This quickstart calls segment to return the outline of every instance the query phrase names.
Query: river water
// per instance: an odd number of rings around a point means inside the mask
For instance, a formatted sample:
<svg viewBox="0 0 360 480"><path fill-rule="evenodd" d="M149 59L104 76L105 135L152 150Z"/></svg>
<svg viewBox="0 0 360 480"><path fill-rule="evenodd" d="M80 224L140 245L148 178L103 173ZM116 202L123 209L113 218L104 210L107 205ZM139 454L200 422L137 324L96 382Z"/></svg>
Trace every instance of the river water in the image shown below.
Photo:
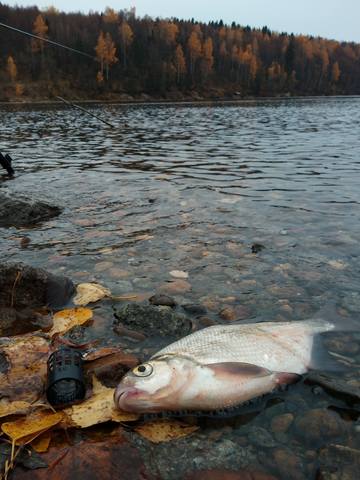
<svg viewBox="0 0 360 480"><path fill-rule="evenodd" d="M78 111L57 105L0 106L0 151L13 155L16 174L14 180L0 179L0 191L13 195L26 195L64 207L62 216L31 229L1 229L1 260L21 261L69 276L75 281L98 282L108 287L115 295L137 294L140 301L160 290L169 292L181 304L201 304L207 309L206 318L193 318L194 329L209 323L259 317L268 320L287 320L307 318L333 301L344 315L355 317L360 307L359 237L360 233L360 97L326 98L260 100L234 104L170 105L91 105L86 108L114 125L113 129ZM305 443L295 427L284 437L275 432L273 449L286 451L289 441L297 455L299 478L313 478L317 467L316 452L321 442ZM241 448L233 438L247 438L261 451L255 461L285 479L282 453L274 454L273 465L266 460L269 447L249 433L249 428L269 428L269 412L263 412L245 427L236 427L231 442ZM317 408L327 412L333 401L325 392L315 396L310 387L299 385L287 397L302 400L294 410L304 412ZM356 417L342 413L343 431L334 437L324 435L324 445L332 442L359 448ZM360 363L359 336L346 334L329 340L334 351ZM109 341L112 321L110 313L93 335ZM358 369L354 368L344 376L350 385L360 388ZM214 466L236 469L245 466L231 457ZM189 273L186 281L171 283L173 269ZM28 248L21 248L20 240L25 236L31 239ZM283 405L273 414L294 413Z"/></svg>

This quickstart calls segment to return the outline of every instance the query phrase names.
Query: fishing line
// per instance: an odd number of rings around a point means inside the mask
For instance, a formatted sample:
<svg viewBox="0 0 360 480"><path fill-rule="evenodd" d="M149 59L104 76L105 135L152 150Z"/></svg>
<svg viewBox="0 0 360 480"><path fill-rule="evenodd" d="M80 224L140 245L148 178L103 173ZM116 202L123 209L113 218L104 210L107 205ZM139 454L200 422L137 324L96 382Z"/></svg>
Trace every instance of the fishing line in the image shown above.
<svg viewBox="0 0 360 480"><path fill-rule="evenodd" d="M8 29L28 36L48 43L68 50L72 52L77 53L92 59L93 60L97 60L94 56L89 54L57 42L48 39L28 32L22 30L0 22L0 27L3 27Z"/></svg>

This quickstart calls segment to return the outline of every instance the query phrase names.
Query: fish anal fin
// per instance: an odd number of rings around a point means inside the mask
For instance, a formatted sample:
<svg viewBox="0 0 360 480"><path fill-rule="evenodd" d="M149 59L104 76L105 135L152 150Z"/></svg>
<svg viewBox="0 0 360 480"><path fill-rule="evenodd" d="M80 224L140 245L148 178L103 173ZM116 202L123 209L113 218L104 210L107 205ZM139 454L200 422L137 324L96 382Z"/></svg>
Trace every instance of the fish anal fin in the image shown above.
<svg viewBox="0 0 360 480"><path fill-rule="evenodd" d="M240 362L223 362L221 363L207 364L206 367L213 371L216 376L227 375L241 376L262 377L267 376L272 374L272 372L262 367L252 364Z"/></svg>

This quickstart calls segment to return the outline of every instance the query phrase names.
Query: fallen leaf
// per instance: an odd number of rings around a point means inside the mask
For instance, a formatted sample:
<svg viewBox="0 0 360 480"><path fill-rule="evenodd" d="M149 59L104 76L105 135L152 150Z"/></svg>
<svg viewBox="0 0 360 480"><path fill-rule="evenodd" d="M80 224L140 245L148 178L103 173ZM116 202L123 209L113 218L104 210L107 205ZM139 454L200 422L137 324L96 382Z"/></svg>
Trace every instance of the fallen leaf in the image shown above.
<svg viewBox="0 0 360 480"><path fill-rule="evenodd" d="M65 409L64 412L67 417L64 421L67 426L72 426L84 428L111 420L116 422L133 421L138 419L140 415L120 411L115 408L114 399L114 389L106 387L99 382L94 376L93 379L93 394L89 399L82 403Z"/></svg>
<svg viewBox="0 0 360 480"><path fill-rule="evenodd" d="M53 427L54 426L60 423L64 416L62 412L53 413L44 411L35 413L25 418L22 418L13 422L7 422L2 424L1 429L11 440L21 444L25 444L34 440L37 436Z"/></svg>
<svg viewBox="0 0 360 480"><path fill-rule="evenodd" d="M49 447L51 440L51 434L48 430L46 432L42 434L33 441L31 443L32 448L38 453L43 453L47 451Z"/></svg>
<svg viewBox="0 0 360 480"><path fill-rule="evenodd" d="M182 422L174 420L156 420L158 421L149 422L139 426L135 428L135 431L143 437L152 442L155 443L167 442L173 440L188 436L194 432L199 429L199 426L188 425Z"/></svg>
<svg viewBox="0 0 360 480"><path fill-rule="evenodd" d="M4 337L0 339L0 355L2 366L0 374L0 411L2 416L18 413L23 413L23 407L26 411L26 404L19 402L24 402L31 404L39 400L42 396L45 389L47 366L47 361L50 351L50 341L41 334L29 334L21 336L17 336L9 338Z"/></svg>
<svg viewBox="0 0 360 480"><path fill-rule="evenodd" d="M349 265L344 262L340 260L330 260L328 263L331 267L337 270L342 270L346 268Z"/></svg>
<svg viewBox="0 0 360 480"><path fill-rule="evenodd" d="M82 283L77 285L76 289L77 293L73 300L74 304L80 306L85 306L91 303L96 302L101 299L107 296L110 296L111 294L110 290L106 288L99 284L93 283Z"/></svg>
<svg viewBox="0 0 360 480"><path fill-rule="evenodd" d="M189 276L188 272L176 270L174 270L169 272L172 277L176 278L187 279Z"/></svg>
<svg viewBox="0 0 360 480"><path fill-rule="evenodd" d="M64 333L66 332L75 326L84 324L85 323L92 318L93 314L92 310L87 308L79 307L80 308L66 309L58 312L54 315L53 320L53 326L49 333L50 336L53 336L57 333Z"/></svg>
<svg viewBox="0 0 360 480"><path fill-rule="evenodd" d="M31 404L27 402L22 401L8 402L4 402L1 399L0 404L0 418L7 416L12 415L26 414L30 409L31 408Z"/></svg>

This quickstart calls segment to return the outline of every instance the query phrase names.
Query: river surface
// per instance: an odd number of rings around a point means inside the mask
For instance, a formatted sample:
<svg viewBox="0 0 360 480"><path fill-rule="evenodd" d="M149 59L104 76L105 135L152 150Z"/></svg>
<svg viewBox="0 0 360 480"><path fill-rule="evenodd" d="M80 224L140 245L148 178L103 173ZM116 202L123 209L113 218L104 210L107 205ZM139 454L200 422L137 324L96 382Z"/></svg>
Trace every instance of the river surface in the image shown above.
<svg viewBox="0 0 360 480"><path fill-rule="evenodd" d="M77 110L57 105L13 106L0 105L0 151L11 154L16 172L15 179L0 178L0 191L15 196L25 195L64 207L61 216L31 229L1 229L0 261L20 261L71 277L76 282L98 282L110 288L114 295L132 294L142 301L158 291L168 292L181 304L201 304L208 311L200 318L192 317L194 328L233 320L260 317L264 320L293 320L307 318L329 303L335 303L342 314L355 319L360 308L360 187L360 97L248 101L236 104L170 105L89 105L87 109L113 124L112 128ZM300 478L315 478L320 448L332 442L356 449L360 447L358 415L346 413L347 403L301 383L288 391L284 401L261 412L246 425L233 424L224 428L224 448L216 454L220 460L203 459L195 468L215 467L235 470L255 464L285 480L289 461ZM296 424L298 414L335 410L340 412L341 429L333 436L320 433L309 442ZM359 334L345 334L327 340L333 351L345 356L356 365L360 363ZM110 307L102 311L103 321L88 334L107 342L117 342L111 328L113 319ZM295 417L288 431L278 432L271 428L272 417L284 414ZM359 369L355 366L342 376L354 388L360 388ZM176 269L187 273L189 278L178 281L169 274ZM165 478L173 478L162 464L160 450L157 467ZM176 444L168 450L168 462L176 462ZM194 454L194 444L183 442L182 448L188 448L190 459ZM20 241L25 236L31 240L27 247L22 249ZM241 462L233 449L246 450ZM202 434L212 431L219 427L203 426ZM221 461L226 444L230 452ZM264 428L270 437L261 439ZM251 448L258 453L251 458Z"/></svg>

